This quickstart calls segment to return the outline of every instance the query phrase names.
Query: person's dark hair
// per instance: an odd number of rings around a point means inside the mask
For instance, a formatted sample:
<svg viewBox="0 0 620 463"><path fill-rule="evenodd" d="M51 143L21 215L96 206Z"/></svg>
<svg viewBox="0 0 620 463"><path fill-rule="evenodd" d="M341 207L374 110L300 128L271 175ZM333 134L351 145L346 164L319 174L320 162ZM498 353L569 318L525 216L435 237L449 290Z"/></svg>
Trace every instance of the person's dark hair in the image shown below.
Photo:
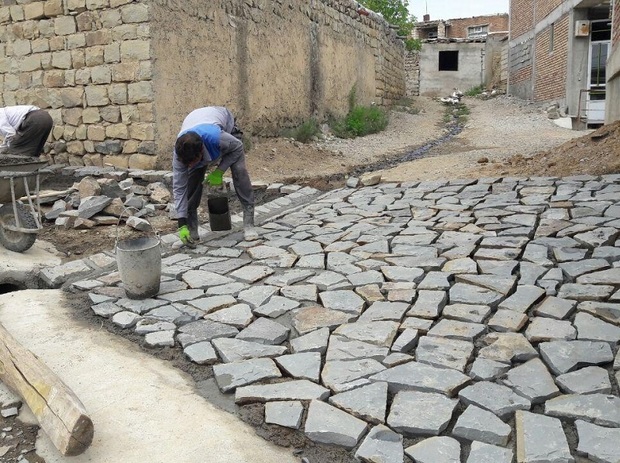
<svg viewBox="0 0 620 463"><path fill-rule="evenodd" d="M177 138L175 145L175 151L179 159L184 165L188 165L202 154L203 145L202 140L196 132L190 131Z"/></svg>

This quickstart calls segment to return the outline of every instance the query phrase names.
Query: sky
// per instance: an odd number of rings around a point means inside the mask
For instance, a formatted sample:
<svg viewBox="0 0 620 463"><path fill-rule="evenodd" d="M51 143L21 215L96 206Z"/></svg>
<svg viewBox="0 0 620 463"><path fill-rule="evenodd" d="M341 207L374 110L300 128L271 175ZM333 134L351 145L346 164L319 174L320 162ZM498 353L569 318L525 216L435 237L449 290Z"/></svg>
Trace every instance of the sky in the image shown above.
<svg viewBox="0 0 620 463"><path fill-rule="evenodd" d="M432 20L462 18L489 14L504 13L508 13L509 9L509 0L409 0L409 10L419 21L423 21L423 16L426 12L427 8Z"/></svg>

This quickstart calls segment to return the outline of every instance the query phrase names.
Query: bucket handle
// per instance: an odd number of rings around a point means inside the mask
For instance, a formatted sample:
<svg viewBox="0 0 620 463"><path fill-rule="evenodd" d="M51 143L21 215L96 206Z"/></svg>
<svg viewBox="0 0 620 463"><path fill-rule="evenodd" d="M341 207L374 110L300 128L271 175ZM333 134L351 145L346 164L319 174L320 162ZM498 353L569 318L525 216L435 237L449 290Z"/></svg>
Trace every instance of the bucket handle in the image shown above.
<svg viewBox="0 0 620 463"><path fill-rule="evenodd" d="M131 208L139 213L139 209L131 206L126 206L128 207L123 206L123 212L119 215L118 220L116 226L115 241L114 252L116 253L117 248L119 240L119 228L122 217L127 213L128 217L130 217ZM149 218L143 217L149 224L154 235L161 245L161 237L158 231L156 231L152 224L148 219Z"/></svg>

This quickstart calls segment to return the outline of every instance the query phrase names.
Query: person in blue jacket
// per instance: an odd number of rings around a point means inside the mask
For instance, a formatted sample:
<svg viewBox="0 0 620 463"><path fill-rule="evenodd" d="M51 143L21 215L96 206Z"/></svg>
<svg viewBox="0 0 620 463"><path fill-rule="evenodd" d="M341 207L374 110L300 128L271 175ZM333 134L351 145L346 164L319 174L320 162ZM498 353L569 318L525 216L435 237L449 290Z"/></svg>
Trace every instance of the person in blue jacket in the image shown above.
<svg viewBox="0 0 620 463"><path fill-rule="evenodd" d="M246 165L243 143L239 138L241 133L236 126L234 117L228 109L223 107L204 107L192 111L184 120L176 140L173 156L173 192L177 214L179 239L186 245L193 246L198 239L198 210L203 190L203 182L213 187L222 187L223 175L230 167L235 191L241 203L243 211L244 236L246 240L258 239L258 235L254 227L254 193ZM206 172L215 166L217 167L205 176Z"/></svg>

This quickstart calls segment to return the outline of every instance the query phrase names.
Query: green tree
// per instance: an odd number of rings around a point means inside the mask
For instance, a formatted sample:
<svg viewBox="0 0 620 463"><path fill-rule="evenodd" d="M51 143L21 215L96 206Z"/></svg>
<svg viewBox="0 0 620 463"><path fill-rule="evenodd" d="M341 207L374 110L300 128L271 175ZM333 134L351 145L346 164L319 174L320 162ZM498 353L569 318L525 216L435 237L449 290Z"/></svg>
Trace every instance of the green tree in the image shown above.
<svg viewBox="0 0 620 463"><path fill-rule="evenodd" d="M416 22L416 18L408 12L409 0L359 0L362 5L378 13L382 14L386 21L387 21L391 24L399 27L398 34L402 36L409 37L412 32Z"/></svg>

